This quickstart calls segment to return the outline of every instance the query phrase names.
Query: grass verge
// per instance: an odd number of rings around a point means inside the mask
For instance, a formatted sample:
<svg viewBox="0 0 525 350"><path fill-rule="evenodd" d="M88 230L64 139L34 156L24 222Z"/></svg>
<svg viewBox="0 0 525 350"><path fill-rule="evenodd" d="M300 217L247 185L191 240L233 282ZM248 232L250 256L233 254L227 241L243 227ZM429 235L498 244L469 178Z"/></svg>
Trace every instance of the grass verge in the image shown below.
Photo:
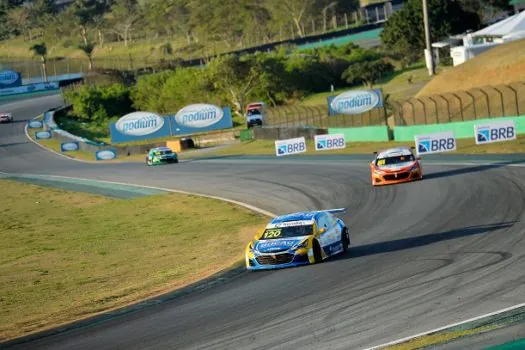
<svg viewBox="0 0 525 350"><path fill-rule="evenodd" d="M266 222L266 218L242 208L216 200L180 194L167 194L123 200L20 183L9 180L0 180L0 190L2 194L0 224L0 239L3 243L0 260L0 341L46 329L116 308L178 288L229 267L241 258L244 245Z"/></svg>
<svg viewBox="0 0 525 350"><path fill-rule="evenodd" d="M419 92L431 78L428 74L427 70L423 64L417 64L402 71L396 72L379 83L373 88L382 88L385 95L390 94L390 99L395 100L402 100L411 98ZM326 105L328 96L332 95L336 95L345 91L358 89L362 89L361 85L360 86L348 87L336 90L333 92L326 92L310 95L300 102L300 105L307 106L313 106Z"/></svg>

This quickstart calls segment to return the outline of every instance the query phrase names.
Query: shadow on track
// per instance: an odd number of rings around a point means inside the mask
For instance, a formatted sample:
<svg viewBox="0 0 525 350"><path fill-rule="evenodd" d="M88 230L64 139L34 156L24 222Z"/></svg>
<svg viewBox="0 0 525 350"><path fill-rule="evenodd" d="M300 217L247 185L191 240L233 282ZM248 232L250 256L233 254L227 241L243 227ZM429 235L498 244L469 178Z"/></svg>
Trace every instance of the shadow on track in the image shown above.
<svg viewBox="0 0 525 350"><path fill-rule="evenodd" d="M384 253L392 252L419 247L448 240L487 233L498 230L512 227L517 221L513 221L509 222L492 224L471 226L464 228L420 236L382 242L358 246L351 247L347 254L336 257L332 260L360 257Z"/></svg>
<svg viewBox="0 0 525 350"><path fill-rule="evenodd" d="M28 141L24 141L26 142L18 142L12 143L0 144L0 148L15 146L20 145L31 143Z"/></svg>
<svg viewBox="0 0 525 350"><path fill-rule="evenodd" d="M525 159L523 160L513 161L496 163L492 164L485 164L476 166L468 167L464 167L442 171L430 173L428 174L424 174L423 180L428 180L447 177L452 176L465 174L469 174L504 167L508 165L517 164L525 164Z"/></svg>

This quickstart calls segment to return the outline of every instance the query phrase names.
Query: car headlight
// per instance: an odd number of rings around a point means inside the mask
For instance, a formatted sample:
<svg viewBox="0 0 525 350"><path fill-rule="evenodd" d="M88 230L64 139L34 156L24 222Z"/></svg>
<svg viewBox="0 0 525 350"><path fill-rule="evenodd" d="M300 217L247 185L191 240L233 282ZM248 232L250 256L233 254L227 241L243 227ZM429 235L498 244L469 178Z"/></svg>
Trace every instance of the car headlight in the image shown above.
<svg viewBox="0 0 525 350"><path fill-rule="evenodd" d="M381 175L385 173L384 172L378 168L374 168L374 173Z"/></svg>
<svg viewBox="0 0 525 350"><path fill-rule="evenodd" d="M415 164L411 167L410 171L415 171L419 170L419 168L417 164Z"/></svg>
<svg viewBox="0 0 525 350"><path fill-rule="evenodd" d="M293 250L297 250L302 248L306 248L308 243L308 241L306 238L305 240L299 243L293 247Z"/></svg>
<svg viewBox="0 0 525 350"><path fill-rule="evenodd" d="M253 251L254 249L254 245L253 241L251 242L250 242L248 247L250 251Z"/></svg>

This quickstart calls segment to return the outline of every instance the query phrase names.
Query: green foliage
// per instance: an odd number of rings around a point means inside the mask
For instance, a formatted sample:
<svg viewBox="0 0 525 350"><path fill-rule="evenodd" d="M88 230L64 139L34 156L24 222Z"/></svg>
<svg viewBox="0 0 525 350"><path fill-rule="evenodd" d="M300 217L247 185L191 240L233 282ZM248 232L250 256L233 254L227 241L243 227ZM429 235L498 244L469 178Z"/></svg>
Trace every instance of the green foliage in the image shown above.
<svg viewBox="0 0 525 350"><path fill-rule="evenodd" d="M389 62L388 62L381 59L377 60L369 60L359 61L350 65L347 69L343 74L343 78L350 84L362 83L370 88L377 82L383 78L388 74L394 72L394 66Z"/></svg>
<svg viewBox="0 0 525 350"><path fill-rule="evenodd" d="M64 98L66 102L72 105L74 114L77 118L98 124L106 123L109 119L119 117L133 111L129 88L121 84L113 84L108 86L100 86L82 85L77 87L64 90Z"/></svg>
<svg viewBox="0 0 525 350"><path fill-rule="evenodd" d="M413 63L418 58L422 56L425 46L423 16L422 4L421 0L407 0L402 9L394 13L385 24L381 37L383 43L387 48L400 56L407 56L405 64ZM464 11L457 1L441 0L428 0L430 29L433 40L438 40L449 35L463 32L468 29L477 30L480 25L480 20L478 15L474 13Z"/></svg>

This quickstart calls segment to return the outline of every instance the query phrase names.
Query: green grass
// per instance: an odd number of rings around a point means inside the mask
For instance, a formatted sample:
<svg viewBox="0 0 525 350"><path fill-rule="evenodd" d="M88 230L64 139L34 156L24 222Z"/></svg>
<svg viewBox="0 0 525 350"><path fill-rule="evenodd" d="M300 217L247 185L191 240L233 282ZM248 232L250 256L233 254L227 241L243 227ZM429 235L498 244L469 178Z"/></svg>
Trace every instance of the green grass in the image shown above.
<svg viewBox="0 0 525 350"><path fill-rule="evenodd" d="M519 135L518 140L484 145L476 145L474 139L457 139L457 149L456 153L475 154L517 153L525 153L525 135ZM391 147L410 146L414 146L414 142L350 142L346 144L347 148L343 149L326 151L315 151L315 144L310 140L307 144L307 152L301 154L308 155L361 154L371 154L375 151ZM275 155L275 145L274 141L268 140L253 140L222 148L216 151L207 152L205 155L195 155L194 158L216 156L243 155Z"/></svg>
<svg viewBox="0 0 525 350"><path fill-rule="evenodd" d="M179 194L166 194L123 200L20 183L9 180L0 180L2 199L0 203L0 239L3 243L0 258L0 341L52 327L116 308L175 289L229 267L242 257L244 246L266 222L266 218L239 207L215 200Z"/></svg>
<svg viewBox="0 0 525 350"><path fill-rule="evenodd" d="M401 71L399 71L386 78L378 84L375 85L374 88L382 88L384 96L385 95L389 94L391 100L402 100L410 98L417 94L431 78L423 64L418 64ZM313 106L326 105L328 96L338 94L350 90L363 89L363 86L355 86L351 87L347 87L335 90L334 92L325 92L309 95L300 102L300 105L307 106ZM412 81L409 83L410 77Z"/></svg>

